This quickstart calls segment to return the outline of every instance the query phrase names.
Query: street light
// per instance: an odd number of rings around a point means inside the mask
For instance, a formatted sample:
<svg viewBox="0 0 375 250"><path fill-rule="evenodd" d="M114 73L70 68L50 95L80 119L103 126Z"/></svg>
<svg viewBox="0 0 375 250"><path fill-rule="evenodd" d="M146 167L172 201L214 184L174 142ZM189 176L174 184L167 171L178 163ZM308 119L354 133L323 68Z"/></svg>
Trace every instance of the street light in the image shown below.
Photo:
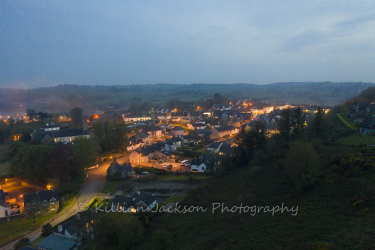
<svg viewBox="0 0 375 250"><path fill-rule="evenodd" d="M7 179L5 179L5 185L7 185Z"/></svg>
<svg viewBox="0 0 375 250"><path fill-rule="evenodd" d="M139 165L141 162L140 157L141 159L142 154L140 152L139 157Z"/></svg>

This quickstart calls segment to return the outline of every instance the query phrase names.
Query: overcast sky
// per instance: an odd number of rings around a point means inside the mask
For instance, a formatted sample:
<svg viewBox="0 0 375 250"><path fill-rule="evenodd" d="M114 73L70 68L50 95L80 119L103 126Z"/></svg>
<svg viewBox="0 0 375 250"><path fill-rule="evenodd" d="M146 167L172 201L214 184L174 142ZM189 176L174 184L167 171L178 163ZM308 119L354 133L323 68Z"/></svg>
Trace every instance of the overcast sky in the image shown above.
<svg viewBox="0 0 375 250"><path fill-rule="evenodd" d="M65 84L106 85L166 83L250 83L263 84L288 81L352 81L375 82L375 1L314 0L308 1L293 0L273 1L212 1L206 0L172 1L127 1L24 1L0 0L0 87L35 87Z"/></svg>

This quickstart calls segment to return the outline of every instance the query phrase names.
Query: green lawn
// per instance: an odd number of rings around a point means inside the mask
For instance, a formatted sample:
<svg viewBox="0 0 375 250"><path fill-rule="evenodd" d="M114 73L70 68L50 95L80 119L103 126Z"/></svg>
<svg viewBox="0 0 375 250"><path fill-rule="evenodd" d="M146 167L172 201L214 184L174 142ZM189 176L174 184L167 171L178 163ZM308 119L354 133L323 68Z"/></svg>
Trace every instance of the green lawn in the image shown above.
<svg viewBox="0 0 375 250"><path fill-rule="evenodd" d="M33 218L27 218L27 219L19 217L20 218L15 218L9 221L4 220L0 221L0 245L9 241L35 228L35 229L39 227L40 224L49 219L53 217L56 214L52 213L54 214L50 214L36 217L35 219L36 223L33 223Z"/></svg>
<svg viewBox="0 0 375 250"><path fill-rule="evenodd" d="M348 127L354 130L357 130L356 125L354 122L347 118L346 118L345 114L341 113L342 114L337 114L337 115L342 122Z"/></svg>
<svg viewBox="0 0 375 250"><path fill-rule="evenodd" d="M357 133L349 136L345 137L342 138L341 141L343 144L355 145L364 144L375 144L375 136L370 136L364 135Z"/></svg>
<svg viewBox="0 0 375 250"><path fill-rule="evenodd" d="M10 167L10 161L6 161L8 162L1 163L0 166L0 178L6 177L10 175L11 174Z"/></svg>
<svg viewBox="0 0 375 250"><path fill-rule="evenodd" d="M189 179L189 175L158 175L157 178L157 180L161 181L176 180L187 180ZM194 179L197 180L207 179L211 177L210 176L202 175L198 175L194 176L190 176Z"/></svg>
<svg viewBox="0 0 375 250"><path fill-rule="evenodd" d="M182 201L185 196L171 196L166 200L165 204L171 203L169 202L176 203Z"/></svg>
<svg viewBox="0 0 375 250"><path fill-rule="evenodd" d="M204 153L202 154L207 154L208 152L207 153L207 148L201 148L201 149L195 151L195 152Z"/></svg>
<svg viewBox="0 0 375 250"><path fill-rule="evenodd" d="M108 193L112 194L116 192L117 191L119 186L124 182L122 181L108 181L106 180L104 184L100 190L101 193Z"/></svg>

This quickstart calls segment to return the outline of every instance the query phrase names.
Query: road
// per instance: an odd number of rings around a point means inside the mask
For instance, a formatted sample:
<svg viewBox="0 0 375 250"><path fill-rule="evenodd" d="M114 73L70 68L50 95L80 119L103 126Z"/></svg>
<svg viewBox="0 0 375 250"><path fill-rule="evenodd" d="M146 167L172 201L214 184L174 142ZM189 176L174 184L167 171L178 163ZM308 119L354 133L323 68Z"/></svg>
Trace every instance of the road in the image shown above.
<svg viewBox="0 0 375 250"><path fill-rule="evenodd" d="M51 223L52 226L55 226L69 218L77 213L79 204L87 204L94 198L98 196L101 187L105 180L106 175L106 171L110 164L110 162L105 163L101 163L99 167L95 169L89 170L88 175L77 197L73 203L65 209L49 220L44 222L44 224ZM40 235L42 230L40 229L31 232L24 236L31 240L36 238ZM1 248L3 250L13 249L15 244L19 240L16 240ZM129 162L129 155L116 159L121 164L125 162Z"/></svg>

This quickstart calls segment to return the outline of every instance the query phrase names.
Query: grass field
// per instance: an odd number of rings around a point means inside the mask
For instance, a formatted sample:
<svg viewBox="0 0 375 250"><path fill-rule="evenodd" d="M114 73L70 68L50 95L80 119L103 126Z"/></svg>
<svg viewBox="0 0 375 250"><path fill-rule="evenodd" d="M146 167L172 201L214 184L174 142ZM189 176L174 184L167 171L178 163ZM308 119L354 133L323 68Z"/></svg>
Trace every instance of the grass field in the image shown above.
<svg viewBox="0 0 375 250"><path fill-rule="evenodd" d="M49 219L53 217L55 213L51 214L35 217L36 223L33 223L33 218L23 219L25 218L18 217L20 218L15 218L9 221L4 220L0 221L0 245L9 241L33 229L38 227L40 224Z"/></svg>
<svg viewBox="0 0 375 250"><path fill-rule="evenodd" d="M356 130L357 130L356 125L354 122L344 116L346 115L344 114L340 113L342 114L337 114L337 115L342 122L348 127L351 129Z"/></svg>
<svg viewBox="0 0 375 250"><path fill-rule="evenodd" d="M188 180L190 176L189 175L159 175L158 177L157 175L157 180L161 181L176 180ZM197 175L195 176L191 176L194 180L201 180L210 178L210 176L202 175Z"/></svg>
<svg viewBox="0 0 375 250"><path fill-rule="evenodd" d="M375 136L370 136L364 135L357 133L346 137L344 137L341 140L341 142L344 144L352 145L369 144L375 144Z"/></svg>
<svg viewBox="0 0 375 250"><path fill-rule="evenodd" d="M123 182L124 181L105 181L105 182L101 189L100 190L101 193L107 193L114 194L114 192L116 192L118 188Z"/></svg>
<svg viewBox="0 0 375 250"><path fill-rule="evenodd" d="M10 168L10 161L6 161L8 162L0 163L0 178L3 178L8 176L11 175Z"/></svg>
<svg viewBox="0 0 375 250"><path fill-rule="evenodd" d="M182 201L185 196L171 196L166 200L165 204L171 203L169 202L176 203Z"/></svg>

